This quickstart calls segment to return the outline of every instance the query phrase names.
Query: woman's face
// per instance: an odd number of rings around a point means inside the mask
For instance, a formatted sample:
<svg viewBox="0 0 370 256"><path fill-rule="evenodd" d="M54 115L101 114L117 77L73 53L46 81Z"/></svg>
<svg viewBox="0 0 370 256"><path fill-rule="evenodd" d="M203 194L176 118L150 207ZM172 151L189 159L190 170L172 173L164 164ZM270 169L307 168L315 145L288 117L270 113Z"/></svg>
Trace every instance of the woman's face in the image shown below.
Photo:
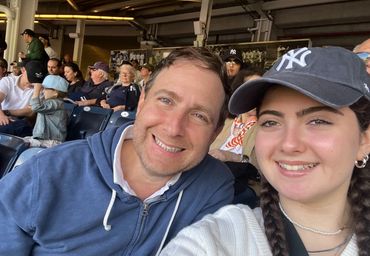
<svg viewBox="0 0 370 256"><path fill-rule="evenodd" d="M134 77L131 72L130 68L123 66L121 66L120 71L120 81L124 84L130 84L132 81L133 83Z"/></svg>
<svg viewBox="0 0 370 256"><path fill-rule="evenodd" d="M76 76L76 73L74 72L73 71L70 67L66 66L64 68L64 75L67 81L71 82L75 80Z"/></svg>
<svg viewBox="0 0 370 256"><path fill-rule="evenodd" d="M297 201L304 203L332 202L336 199L346 197L355 161L362 158L369 148L370 140L370 130L363 134L360 130L358 122L354 112L347 107L336 110L328 107L291 89L279 86L272 88L266 93L259 111L258 128L255 144L255 148L258 162L264 175L269 182L279 193L280 198Z"/></svg>

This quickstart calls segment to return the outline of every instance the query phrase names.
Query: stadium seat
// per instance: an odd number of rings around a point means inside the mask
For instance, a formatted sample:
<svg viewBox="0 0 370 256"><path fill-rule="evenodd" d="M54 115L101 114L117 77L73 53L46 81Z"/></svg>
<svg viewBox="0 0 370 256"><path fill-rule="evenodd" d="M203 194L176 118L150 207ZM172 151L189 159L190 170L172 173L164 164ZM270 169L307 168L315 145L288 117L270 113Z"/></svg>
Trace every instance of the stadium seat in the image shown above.
<svg viewBox="0 0 370 256"><path fill-rule="evenodd" d="M11 135L0 133L0 177L6 176L5 175L9 172L10 172L19 155L26 149L28 148L28 144L24 142L22 138Z"/></svg>
<svg viewBox="0 0 370 256"><path fill-rule="evenodd" d="M136 117L136 111L128 111L122 110L124 111L117 111L113 112L108 122L106 129L113 127L117 127L122 125L130 121L134 121Z"/></svg>
<svg viewBox="0 0 370 256"><path fill-rule="evenodd" d="M68 120L70 120L71 114L72 116L73 111L77 106L76 104L70 103L65 101L64 104L64 108L66 111L68 116Z"/></svg>
<svg viewBox="0 0 370 256"><path fill-rule="evenodd" d="M105 109L100 107L94 106L78 106L73 109L67 129L67 136L66 141L69 141L79 139L83 139L93 134L103 130L106 128L109 119L113 111L110 109Z"/></svg>

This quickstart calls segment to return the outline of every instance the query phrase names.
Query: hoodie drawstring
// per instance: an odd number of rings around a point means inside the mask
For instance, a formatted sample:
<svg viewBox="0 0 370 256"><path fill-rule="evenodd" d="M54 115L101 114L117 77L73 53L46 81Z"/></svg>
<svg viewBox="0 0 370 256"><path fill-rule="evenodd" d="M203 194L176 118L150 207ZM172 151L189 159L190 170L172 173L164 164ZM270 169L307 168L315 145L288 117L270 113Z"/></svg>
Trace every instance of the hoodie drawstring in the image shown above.
<svg viewBox="0 0 370 256"><path fill-rule="evenodd" d="M180 202L182 198L183 192L183 190L180 191L175 207L170 220L167 227L166 231L163 237L160 245L158 250L157 251L156 256L158 256L160 253L166 240L171 226L177 212L179 207Z"/></svg>
<svg viewBox="0 0 370 256"><path fill-rule="evenodd" d="M113 188L112 190L112 195L107 209L103 220L103 224L104 228L106 231L110 231L111 229L111 225L108 224L108 219L112 209L114 203L116 198L116 193L117 193Z"/></svg>

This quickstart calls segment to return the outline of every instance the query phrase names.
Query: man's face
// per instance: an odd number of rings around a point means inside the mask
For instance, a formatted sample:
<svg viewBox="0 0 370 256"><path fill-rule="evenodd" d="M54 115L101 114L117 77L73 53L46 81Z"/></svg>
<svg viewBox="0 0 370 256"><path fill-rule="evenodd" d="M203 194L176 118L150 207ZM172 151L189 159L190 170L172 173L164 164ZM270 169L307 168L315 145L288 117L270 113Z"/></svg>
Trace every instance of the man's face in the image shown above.
<svg viewBox="0 0 370 256"><path fill-rule="evenodd" d="M58 64L57 62L53 60L49 60L47 65L48 73L52 75L59 75L59 74L60 68L59 70Z"/></svg>
<svg viewBox="0 0 370 256"><path fill-rule="evenodd" d="M218 133L217 124L225 96L221 80L214 72L204 69L190 61L179 60L172 66L162 71L156 78L152 87L146 94L142 93L139 103L134 129L133 144L141 166L146 174L151 177L162 178L169 178L180 172L187 170L197 165L204 157L209 150L209 146Z"/></svg>
<svg viewBox="0 0 370 256"><path fill-rule="evenodd" d="M22 36L22 40L23 39L25 43L29 43L30 42L32 38L27 34L23 34Z"/></svg>

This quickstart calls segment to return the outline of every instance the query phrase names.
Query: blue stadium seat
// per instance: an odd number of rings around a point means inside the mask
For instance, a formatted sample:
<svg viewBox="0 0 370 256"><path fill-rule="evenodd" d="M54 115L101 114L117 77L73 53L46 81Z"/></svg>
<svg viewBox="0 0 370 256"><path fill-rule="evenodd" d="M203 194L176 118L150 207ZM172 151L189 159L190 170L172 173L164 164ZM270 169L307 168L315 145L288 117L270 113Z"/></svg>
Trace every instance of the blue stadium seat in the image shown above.
<svg viewBox="0 0 370 256"><path fill-rule="evenodd" d="M122 110L124 111L117 111L113 112L108 122L106 129L113 127L117 127L122 125L130 121L134 121L136 117L136 111L128 111Z"/></svg>
<svg viewBox="0 0 370 256"><path fill-rule="evenodd" d="M9 172L10 172L16 160L21 153L28 148L28 144L24 142L22 138L11 135L0 133L0 177L6 176L5 175Z"/></svg>
<svg viewBox="0 0 370 256"><path fill-rule="evenodd" d="M113 111L110 109L105 109L100 107L94 106L78 106L73 109L67 129L67 136L66 141L69 141L79 139L83 139L87 137L105 129L108 123L108 121Z"/></svg>

